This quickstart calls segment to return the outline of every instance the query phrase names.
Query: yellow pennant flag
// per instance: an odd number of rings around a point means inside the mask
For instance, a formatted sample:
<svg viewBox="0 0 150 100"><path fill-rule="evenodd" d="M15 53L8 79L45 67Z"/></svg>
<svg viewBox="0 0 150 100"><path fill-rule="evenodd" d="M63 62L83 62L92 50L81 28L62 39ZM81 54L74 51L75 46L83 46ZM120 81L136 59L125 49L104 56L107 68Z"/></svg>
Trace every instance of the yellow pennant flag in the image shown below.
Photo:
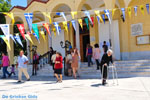
<svg viewBox="0 0 150 100"><path fill-rule="evenodd" d="M128 9L128 13L130 18L131 18L131 7L126 8Z"/></svg>
<svg viewBox="0 0 150 100"><path fill-rule="evenodd" d="M42 36L44 40L45 41L46 41L45 36L45 35L44 31L40 31L40 33Z"/></svg>
<svg viewBox="0 0 150 100"><path fill-rule="evenodd" d="M6 44L10 51L11 49L10 44L7 38L8 37L3 36L5 37L2 37L2 38Z"/></svg>
<svg viewBox="0 0 150 100"><path fill-rule="evenodd" d="M116 9L112 9L112 19L115 13Z"/></svg>
<svg viewBox="0 0 150 100"><path fill-rule="evenodd" d="M79 23L82 29L83 29L83 23L82 19L78 19L78 23Z"/></svg>
<svg viewBox="0 0 150 100"><path fill-rule="evenodd" d="M33 42L30 36L28 35L30 34L25 34L25 36L33 45Z"/></svg>
<svg viewBox="0 0 150 100"><path fill-rule="evenodd" d="M43 15L49 18L50 25L51 23L52 25L51 15L50 17L50 12L43 12Z"/></svg>
<svg viewBox="0 0 150 100"><path fill-rule="evenodd" d="M77 16L77 11L73 11L72 13L71 11L72 19L76 18L75 17L76 14Z"/></svg>
<svg viewBox="0 0 150 100"><path fill-rule="evenodd" d="M142 4L140 7L141 12L143 15L144 17L144 6Z"/></svg>
<svg viewBox="0 0 150 100"><path fill-rule="evenodd" d="M67 32L68 34L68 30L67 21L64 21L63 24L63 26Z"/></svg>
<svg viewBox="0 0 150 100"><path fill-rule="evenodd" d="M56 38L57 33L56 35L56 28L53 28L54 35Z"/></svg>
<svg viewBox="0 0 150 100"><path fill-rule="evenodd" d="M103 22L103 20L100 14L100 11L99 10L95 10L96 17L97 16L101 19L99 20Z"/></svg>
<svg viewBox="0 0 150 100"><path fill-rule="evenodd" d="M12 19L12 24L16 23L15 22L14 16L13 13L2 13L8 16Z"/></svg>

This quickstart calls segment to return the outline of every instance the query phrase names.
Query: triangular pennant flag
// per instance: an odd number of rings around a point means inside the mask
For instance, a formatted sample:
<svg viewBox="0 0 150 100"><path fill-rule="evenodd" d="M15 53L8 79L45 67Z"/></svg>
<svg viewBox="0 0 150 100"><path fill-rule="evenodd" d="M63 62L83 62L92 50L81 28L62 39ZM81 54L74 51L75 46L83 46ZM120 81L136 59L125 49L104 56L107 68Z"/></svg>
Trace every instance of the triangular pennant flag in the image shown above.
<svg viewBox="0 0 150 100"><path fill-rule="evenodd" d="M72 18L73 20L75 17L76 14L77 16L77 11L73 11L71 12Z"/></svg>
<svg viewBox="0 0 150 100"><path fill-rule="evenodd" d="M76 22L77 21L73 20L71 21L75 31L76 31Z"/></svg>
<svg viewBox="0 0 150 100"><path fill-rule="evenodd" d="M14 42L16 45L16 42L12 34L10 34L10 37Z"/></svg>
<svg viewBox="0 0 150 100"><path fill-rule="evenodd" d="M49 18L50 25L51 23L52 25L51 15L50 17L50 12L43 12L43 15Z"/></svg>
<svg viewBox="0 0 150 100"><path fill-rule="evenodd" d="M94 26L94 17L91 17L93 28Z"/></svg>
<svg viewBox="0 0 150 100"><path fill-rule="evenodd" d="M61 22L63 23L63 27L64 27L67 33L68 33L68 30L67 21L63 21L65 22Z"/></svg>
<svg viewBox="0 0 150 100"><path fill-rule="evenodd" d="M135 6L134 8L135 16L137 16L137 10L138 6Z"/></svg>
<svg viewBox="0 0 150 100"><path fill-rule="evenodd" d="M53 28L54 35L56 38L57 33L56 35L56 28Z"/></svg>
<svg viewBox="0 0 150 100"><path fill-rule="evenodd" d="M33 34L39 43L40 43L40 41L36 33L33 33Z"/></svg>
<svg viewBox="0 0 150 100"><path fill-rule="evenodd" d="M104 24L105 24L105 14L102 14L102 16Z"/></svg>
<svg viewBox="0 0 150 100"><path fill-rule="evenodd" d="M65 19L66 22L67 20L64 12L57 12L56 15L61 16Z"/></svg>
<svg viewBox="0 0 150 100"><path fill-rule="evenodd" d="M131 7L126 8L128 9L128 13L130 18L131 18Z"/></svg>
<svg viewBox="0 0 150 100"><path fill-rule="evenodd" d="M58 36L60 34L59 27L59 26L58 22L55 22L53 23L58 33Z"/></svg>
<svg viewBox="0 0 150 100"><path fill-rule="evenodd" d="M121 8L121 10L123 15L123 19L125 22L125 8Z"/></svg>
<svg viewBox="0 0 150 100"><path fill-rule="evenodd" d="M100 19L97 15L96 17L99 24L100 23Z"/></svg>
<svg viewBox="0 0 150 100"><path fill-rule="evenodd" d="M143 15L144 17L144 6L142 5L140 5L140 8L141 12Z"/></svg>
<svg viewBox="0 0 150 100"><path fill-rule="evenodd" d="M14 26L15 21L13 13L2 13L8 16L12 19L12 23Z"/></svg>
<svg viewBox="0 0 150 100"><path fill-rule="evenodd" d="M84 11L85 14L89 19L91 23L91 25L92 23L93 25L92 20L90 16L90 12L86 11Z"/></svg>
<svg viewBox="0 0 150 100"><path fill-rule="evenodd" d="M149 15L149 4L146 4L147 12Z"/></svg>
<svg viewBox="0 0 150 100"><path fill-rule="evenodd" d="M51 38L50 27L48 23L44 23L43 25L46 30L48 33Z"/></svg>
<svg viewBox="0 0 150 100"><path fill-rule="evenodd" d="M33 13L25 13L24 15L26 19L30 32L32 32L32 23L33 17Z"/></svg>
<svg viewBox="0 0 150 100"><path fill-rule="evenodd" d="M68 30L70 30L70 23L67 23Z"/></svg>
<svg viewBox="0 0 150 100"><path fill-rule="evenodd" d="M111 21L110 14L109 10L104 10L105 13L111 25Z"/></svg>
<svg viewBox="0 0 150 100"><path fill-rule="evenodd" d="M6 36L2 37L2 38L6 44L10 51L11 49L10 44Z"/></svg>
<svg viewBox="0 0 150 100"><path fill-rule="evenodd" d="M46 42L45 35L44 31L40 31L40 35L41 33L43 40L44 38L44 42L45 40Z"/></svg>
<svg viewBox="0 0 150 100"><path fill-rule="evenodd" d="M28 39L33 45L33 42L29 34L25 34L26 39Z"/></svg>
<svg viewBox="0 0 150 100"><path fill-rule="evenodd" d="M78 19L78 22L82 29L83 29L83 23L82 19Z"/></svg>
<svg viewBox="0 0 150 100"><path fill-rule="evenodd" d="M112 19L115 13L116 9L112 9Z"/></svg>
<svg viewBox="0 0 150 100"><path fill-rule="evenodd" d="M95 10L96 17L97 15L102 23L103 21L103 20L100 14L100 11L99 10Z"/></svg>
<svg viewBox="0 0 150 100"><path fill-rule="evenodd" d="M88 18L86 18L84 19L88 29L89 29L89 22Z"/></svg>
<svg viewBox="0 0 150 100"><path fill-rule="evenodd" d="M22 41L21 40L19 34L16 34L16 36L14 36L15 40L23 47Z"/></svg>
<svg viewBox="0 0 150 100"><path fill-rule="evenodd" d="M24 36L25 33L24 24L17 24L18 30L19 28L20 33L24 40L25 40L25 34Z"/></svg>
<svg viewBox="0 0 150 100"><path fill-rule="evenodd" d="M10 40L10 31L9 24L0 24L0 27L2 31L8 40L9 42Z"/></svg>
<svg viewBox="0 0 150 100"><path fill-rule="evenodd" d="M34 32L38 38L39 40L40 36L39 38L39 32L37 24L32 24L32 29L33 27Z"/></svg>

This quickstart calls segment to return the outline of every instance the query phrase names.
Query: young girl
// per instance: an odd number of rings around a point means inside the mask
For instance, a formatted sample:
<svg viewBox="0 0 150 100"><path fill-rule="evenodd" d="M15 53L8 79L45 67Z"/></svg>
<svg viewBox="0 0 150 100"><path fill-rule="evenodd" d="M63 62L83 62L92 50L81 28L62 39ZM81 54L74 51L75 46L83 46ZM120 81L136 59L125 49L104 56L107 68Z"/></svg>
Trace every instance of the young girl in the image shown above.
<svg viewBox="0 0 150 100"><path fill-rule="evenodd" d="M55 67L55 72L54 72L57 79L57 82L60 82L61 84L62 80L62 73L63 63L62 65L63 59L61 53L57 52L56 54ZM60 76L60 77L59 78L59 76Z"/></svg>

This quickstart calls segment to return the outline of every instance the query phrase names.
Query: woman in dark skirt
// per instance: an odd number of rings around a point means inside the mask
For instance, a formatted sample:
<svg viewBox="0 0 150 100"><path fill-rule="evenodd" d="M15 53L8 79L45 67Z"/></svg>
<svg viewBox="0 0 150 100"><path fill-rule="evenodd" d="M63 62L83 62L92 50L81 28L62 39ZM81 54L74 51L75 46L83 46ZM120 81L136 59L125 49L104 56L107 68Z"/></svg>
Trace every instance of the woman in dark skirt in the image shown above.
<svg viewBox="0 0 150 100"><path fill-rule="evenodd" d="M35 50L33 57L33 64L32 75L37 75L37 71L39 62L39 57L36 51Z"/></svg>
<svg viewBox="0 0 150 100"><path fill-rule="evenodd" d="M109 62L111 62L113 65L113 61L112 56L113 51L109 49L107 52L107 53L104 54L102 58L100 66L101 68L101 73L103 73L102 77L103 75L102 79L103 77L102 81L102 85L105 85L106 84L107 74L107 67L109 66Z"/></svg>

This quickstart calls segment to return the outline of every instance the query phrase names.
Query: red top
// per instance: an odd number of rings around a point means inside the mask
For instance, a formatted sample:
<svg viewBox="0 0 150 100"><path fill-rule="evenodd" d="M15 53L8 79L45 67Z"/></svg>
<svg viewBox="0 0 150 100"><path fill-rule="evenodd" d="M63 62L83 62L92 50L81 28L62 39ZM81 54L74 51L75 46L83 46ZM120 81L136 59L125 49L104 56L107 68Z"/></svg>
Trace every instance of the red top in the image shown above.
<svg viewBox="0 0 150 100"><path fill-rule="evenodd" d="M62 69L63 67L63 63L62 65L63 59L61 55L60 57L56 57L55 63L56 62L57 62L57 61L61 63L56 63L55 64L55 69Z"/></svg>

